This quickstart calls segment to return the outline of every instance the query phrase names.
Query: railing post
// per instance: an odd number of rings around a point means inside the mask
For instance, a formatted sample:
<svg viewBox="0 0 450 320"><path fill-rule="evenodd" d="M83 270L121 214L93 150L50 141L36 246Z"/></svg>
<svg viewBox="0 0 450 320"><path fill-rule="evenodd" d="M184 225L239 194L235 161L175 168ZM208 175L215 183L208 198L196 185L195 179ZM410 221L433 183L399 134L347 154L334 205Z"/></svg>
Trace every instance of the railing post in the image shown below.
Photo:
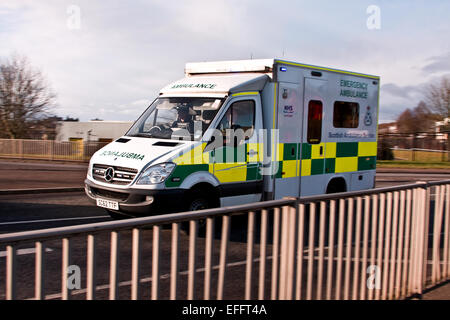
<svg viewBox="0 0 450 320"><path fill-rule="evenodd" d="M131 279L132 277L131 294L131 300L139 300L140 275L140 270L141 248L141 237L142 239L141 233L139 228L134 228L132 232L132 272Z"/></svg>
<svg viewBox="0 0 450 320"><path fill-rule="evenodd" d="M24 152L23 141L21 138L19 141L20 149L21 160L22 159L24 159Z"/></svg>
<svg viewBox="0 0 450 320"><path fill-rule="evenodd" d="M120 233L114 230L111 234L110 258L110 285L109 300L116 300L118 297L118 292L119 270L119 266L120 246L119 244L120 240Z"/></svg>
<svg viewBox="0 0 450 320"><path fill-rule="evenodd" d="M411 261L412 265L411 267L412 285L412 294L417 295L421 297L423 290L424 283L426 279L427 250L429 233L428 227L429 223L429 212L429 191L428 186L425 182L418 181L417 184L422 184L415 190L415 205L413 211L414 222L411 237L412 238L411 251L412 257Z"/></svg>
<svg viewBox="0 0 450 320"><path fill-rule="evenodd" d="M170 286L170 300L177 300L178 286L179 261L179 231L180 223L172 223L172 232L171 255L171 263Z"/></svg>
<svg viewBox="0 0 450 320"><path fill-rule="evenodd" d="M312 202L310 203L309 218L309 226L308 243L309 247L308 249L307 280L307 284L306 299L311 301L312 297L313 277L314 270L313 265L314 267L314 251L315 243L314 245L315 235L316 203Z"/></svg>
<svg viewBox="0 0 450 320"><path fill-rule="evenodd" d="M294 285L296 276L295 275L295 266L296 236L297 232L296 227L296 218L298 214L298 203L297 199L293 199L295 203L289 207L289 224L288 245L287 274L286 295L286 299L291 300L293 299L294 291Z"/></svg>
<svg viewBox="0 0 450 320"><path fill-rule="evenodd" d="M51 160L54 160L54 148L55 142L54 140L50 140L52 141L48 141L50 142L50 146L51 150L50 149L51 155Z"/></svg>
<svg viewBox="0 0 450 320"><path fill-rule="evenodd" d="M226 215L222 219L222 231L221 238L220 257L219 270L218 281L217 296L217 300L223 300L224 283L225 281L226 265L228 249L228 244L230 232L230 223L231 217Z"/></svg>
<svg viewBox="0 0 450 320"><path fill-rule="evenodd" d="M7 246L7 251L6 274L6 299L8 300L12 300L16 299L16 249L14 246L10 245L11 246Z"/></svg>
<svg viewBox="0 0 450 320"><path fill-rule="evenodd" d="M96 250L97 242L94 234L89 234L87 240L87 297L86 295L87 300L94 300L96 295Z"/></svg>
<svg viewBox="0 0 450 320"><path fill-rule="evenodd" d="M246 264L245 298L245 300L251 300L251 294L252 290L251 286L252 282L253 259L254 232L255 211L248 212L248 220L247 241Z"/></svg>
<svg viewBox="0 0 450 320"><path fill-rule="evenodd" d="M267 234L267 218L268 214L267 210L262 210L261 215L261 226L260 249L260 257L259 274L258 297L259 300L264 300L265 279L266 261L267 257L266 256Z"/></svg>
<svg viewBox="0 0 450 320"><path fill-rule="evenodd" d="M187 296L187 300L194 300L195 289L196 257L197 228L197 221L192 219L189 223L189 244L188 267L188 279Z"/></svg>
<svg viewBox="0 0 450 320"><path fill-rule="evenodd" d="M35 245L36 254L35 269L35 298L36 300L40 300L45 299L45 295L44 286L45 282L44 278L45 262L45 245L42 241L38 241Z"/></svg>
<svg viewBox="0 0 450 320"><path fill-rule="evenodd" d="M449 244L450 236L449 238L450 220L450 185L446 185L445 188L445 215L444 222L445 220L444 235L444 242L443 265L443 271L442 275L445 281L446 280L447 280L450 275L449 270L449 246L450 248Z"/></svg>
<svg viewBox="0 0 450 320"><path fill-rule="evenodd" d="M153 228L153 236L152 259L152 281L151 296L151 300L159 300L159 280L160 272L159 268L160 260L160 234L161 226L156 224Z"/></svg>
<svg viewBox="0 0 450 320"><path fill-rule="evenodd" d="M421 273L422 274L420 284L420 294L422 294L426 281L427 270L428 250L429 235L430 203L430 187L425 182L422 188L423 199L422 208L422 222L421 220L423 238L422 249L422 261L420 262L422 266Z"/></svg>
<svg viewBox="0 0 450 320"><path fill-rule="evenodd" d="M70 298L71 293L69 289L68 282L68 271L69 267L71 264L71 247L70 238L63 238L62 241L62 300L69 300Z"/></svg>
<svg viewBox="0 0 450 320"><path fill-rule="evenodd" d="M274 210L273 244L272 263L272 272L271 295L271 299L273 300L277 299L278 295L278 290L279 282L278 284L279 264L279 250L280 220L280 207L276 207Z"/></svg>
<svg viewBox="0 0 450 320"><path fill-rule="evenodd" d="M298 213L297 234L297 258L296 281L296 294L295 299L300 300L302 296L302 289L303 272L304 240L304 225L305 205L299 203L297 206Z"/></svg>

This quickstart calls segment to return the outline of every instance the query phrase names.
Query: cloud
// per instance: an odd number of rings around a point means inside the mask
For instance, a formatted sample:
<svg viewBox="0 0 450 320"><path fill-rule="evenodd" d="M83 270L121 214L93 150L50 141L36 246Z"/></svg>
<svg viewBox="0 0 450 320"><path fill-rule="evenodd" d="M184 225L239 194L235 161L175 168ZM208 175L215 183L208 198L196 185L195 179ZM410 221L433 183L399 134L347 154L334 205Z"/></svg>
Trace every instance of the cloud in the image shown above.
<svg viewBox="0 0 450 320"><path fill-rule="evenodd" d="M393 83L389 83L381 86L381 90L382 92L390 94L390 95L406 99L411 99L413 94L417 92L417 88L413 86L400 86Z"/></svg>
<svg viewBox="0 0 450 320"><path fill-rule="evenodd" d="M448 52L444 54L439 56L435 56L428 59L430 63L423 67L422 70L423 74L433 74L446 72L450 71L450 52Z"/></svg>

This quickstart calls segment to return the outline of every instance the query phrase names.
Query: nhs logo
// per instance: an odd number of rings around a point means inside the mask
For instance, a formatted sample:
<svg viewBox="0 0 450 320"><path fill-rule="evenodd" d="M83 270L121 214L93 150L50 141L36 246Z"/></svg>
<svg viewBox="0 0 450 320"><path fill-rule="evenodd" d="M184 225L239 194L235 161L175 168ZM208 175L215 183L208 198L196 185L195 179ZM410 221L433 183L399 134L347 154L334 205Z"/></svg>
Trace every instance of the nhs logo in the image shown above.
<svg viewBox="0 0 450 320"><path fill-rule="evenodd" d="M284 107L284 111L282 111L286 114L290 114L294 113L294 107L291 105L285 105Z"/></svg>

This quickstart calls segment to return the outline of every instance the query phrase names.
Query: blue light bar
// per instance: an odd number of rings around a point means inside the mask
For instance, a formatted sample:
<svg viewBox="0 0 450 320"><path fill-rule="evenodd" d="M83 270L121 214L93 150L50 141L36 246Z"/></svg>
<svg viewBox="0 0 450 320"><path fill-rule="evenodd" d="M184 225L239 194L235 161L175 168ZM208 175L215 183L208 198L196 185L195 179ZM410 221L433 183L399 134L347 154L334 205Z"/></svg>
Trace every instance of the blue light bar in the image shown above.
<svg viewBox="0 0 450 320"><path fill-rule="evenodd" d="M282 72L286 72L287 70L287 68L285 67L280 67L280 71Z"/></svg>

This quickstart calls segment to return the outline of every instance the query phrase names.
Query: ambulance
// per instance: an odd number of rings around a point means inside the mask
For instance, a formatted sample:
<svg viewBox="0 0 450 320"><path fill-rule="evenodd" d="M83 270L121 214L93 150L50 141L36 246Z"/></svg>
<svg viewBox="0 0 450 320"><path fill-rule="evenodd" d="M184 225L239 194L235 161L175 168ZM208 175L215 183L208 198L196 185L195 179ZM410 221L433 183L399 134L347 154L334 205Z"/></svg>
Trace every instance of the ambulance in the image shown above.
<svg viewBox="0 0 450 320"><path fill-rule="evenodd" d="M301 197L331 193L369 189L374 187L377 149L377 127L380 80L377 76L276 59L186 63L185 77L164 87L156 98L131 127L126 134L97 151L91 158L85 183L86 194L97 206L105 208L113 218L130 217L196 210L291 197Z"/></svg>

